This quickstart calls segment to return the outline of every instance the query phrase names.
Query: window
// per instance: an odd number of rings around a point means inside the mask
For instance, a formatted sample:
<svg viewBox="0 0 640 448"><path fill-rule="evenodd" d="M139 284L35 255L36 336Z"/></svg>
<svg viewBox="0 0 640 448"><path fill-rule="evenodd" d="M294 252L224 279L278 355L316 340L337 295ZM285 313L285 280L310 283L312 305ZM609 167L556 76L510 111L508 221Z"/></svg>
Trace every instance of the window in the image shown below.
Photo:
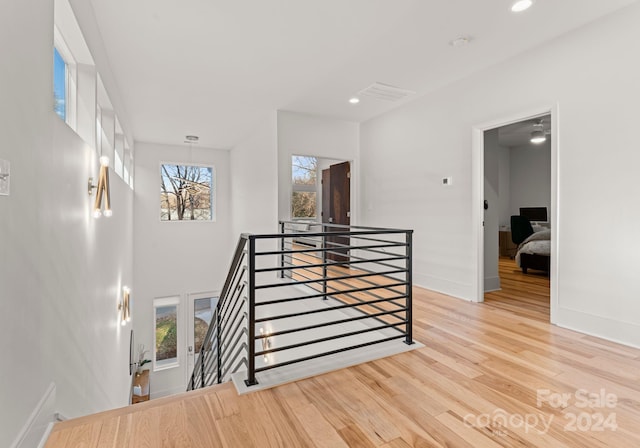
<svg viewBox="0 0 640 448"><path fill-rule="evenodd" d="M211 321L214 309L217 302L217 298L199 298L194 300L194 305L193 307L194 313L193 317L194 321L194 344L195 354L199 354Z"/></svg>
<svg viewBox="0 0 640 448"><path fill-rule="evenodd" d="M317 215L317 158L306 156L292 156L292 195L291 202L292 218L315 218Z"/></svg>
<svg viewBox="0 0 640 448"><path fill-rule="evenodd" d="M166 298L154 299L154 332L155 338L154 361L154 370L160 370L166 368L173 367L178 365L178 313L179 297L170 297Z"/></svg>
<svg viewBox="0 0 640 448"><path fill-rule="evenodd" d="M191 166L172 164L161 164L160 215L161 221L182 221L186 220L197 221L211 221L215 219L214 198L214 168L209 166Z"/></svg>
<svg viewBox="0 0 640 448"><path fill-rule="evenodd" d="M57 115L64 121L66 121L67 88L67 79L68 67L57 48L54 47L54 53L53 57L54 63L54 74L53 78L54 82L53 88L54 98L54 109Z"/></svg>

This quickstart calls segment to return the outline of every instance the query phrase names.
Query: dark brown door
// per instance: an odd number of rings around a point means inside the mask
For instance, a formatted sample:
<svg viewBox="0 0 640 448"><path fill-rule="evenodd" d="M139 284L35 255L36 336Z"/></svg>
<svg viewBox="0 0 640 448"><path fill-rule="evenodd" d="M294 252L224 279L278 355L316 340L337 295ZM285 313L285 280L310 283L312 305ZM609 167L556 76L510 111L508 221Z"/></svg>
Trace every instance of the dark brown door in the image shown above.
<svg viewBox="0 0 640 448"><path fill-rule="evenodd" d="M350 225L350 162L344 162L339 164L331 165L328 170L323 170L322 175L322 222L343 225ZM344 246L348 246L350 241L348 237L340 236L327 237L327 246L334 249L326 255L328 259L336 261L348 261L348 249L344 249ZM341 228L334 228L329 231L339 231Z"/></svg>

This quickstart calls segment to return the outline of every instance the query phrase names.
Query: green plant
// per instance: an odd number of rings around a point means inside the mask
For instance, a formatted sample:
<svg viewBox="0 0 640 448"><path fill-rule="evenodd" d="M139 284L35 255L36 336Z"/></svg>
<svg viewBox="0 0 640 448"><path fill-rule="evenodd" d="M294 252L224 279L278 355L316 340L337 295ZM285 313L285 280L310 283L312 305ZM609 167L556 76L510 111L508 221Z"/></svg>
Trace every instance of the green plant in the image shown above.
<svg viewBox="0 0 640 448"><path fill-rule="evenodd" d="M138 360L137 365L139 370L140 369L146 364L151 362L151 360L144 357L150 351L146 349L145 348L144 344L139 344L138 347Z"/></svg>

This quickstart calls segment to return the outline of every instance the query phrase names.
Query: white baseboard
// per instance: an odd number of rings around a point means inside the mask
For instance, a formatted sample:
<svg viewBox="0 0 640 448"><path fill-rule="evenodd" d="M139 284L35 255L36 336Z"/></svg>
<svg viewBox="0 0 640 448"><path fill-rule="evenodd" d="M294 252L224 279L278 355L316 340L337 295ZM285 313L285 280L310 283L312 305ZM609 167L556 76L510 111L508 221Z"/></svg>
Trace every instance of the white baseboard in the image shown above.
<svg viewBox="0 0 640 448"><path fill-rule="evenodd" d="M187 387L186 385L182 385L180 386L151 392L150 399L155 399L186 392L187 391Z"/></svg>
<svg viewBox="0 0 640 448"><path fill-rule="evenodd" d="M11 446L11 448L31 448L44 446L55 421L55 414L54 410L55 406L56 388L54 383L51 383L38 403Z"/></svg>
<svg viewBox="0 0 640 448"><path fill-rule="evenodd" d="M490 277L484 279L484 293L501 290L500 279L499 277Z"/></svg>
<svg viewBox="0 0 640 448"><path fill-rule="evenodd" d="M560 306L556 315L556 325L568 329L607 340L624 345L636 348L640 348L640 326L636 324L630 323L590 314Z"/></svg>

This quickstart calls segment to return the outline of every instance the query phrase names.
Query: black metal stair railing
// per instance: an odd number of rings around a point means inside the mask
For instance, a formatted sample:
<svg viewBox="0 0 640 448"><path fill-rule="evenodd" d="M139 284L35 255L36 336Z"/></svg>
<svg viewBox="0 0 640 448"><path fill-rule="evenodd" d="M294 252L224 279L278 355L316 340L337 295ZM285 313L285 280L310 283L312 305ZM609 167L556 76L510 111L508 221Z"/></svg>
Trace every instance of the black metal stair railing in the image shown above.
<svg viewBox="0 0 640 448"><path fill-rule="evenodd" d="M234 373L247 364L247 327L248 329L246 306L246 248L248 239L247 235L242 235L239 240L232 260L231 265L217 304L213 312L210 324L201 346L187 390L192 390L228 381L230 374Z"/></svg>
<svg viewBox="0 0 640 448"><path fill-rule="evenodd" d="M242 235L226 282L190 382L189 390L229 380L230 375L246 365L245 383L248 387L259 383L256 374L273 369L396 340L412 345L412 230L390 229L281 221L279 233L260 235Z"/></svg>

